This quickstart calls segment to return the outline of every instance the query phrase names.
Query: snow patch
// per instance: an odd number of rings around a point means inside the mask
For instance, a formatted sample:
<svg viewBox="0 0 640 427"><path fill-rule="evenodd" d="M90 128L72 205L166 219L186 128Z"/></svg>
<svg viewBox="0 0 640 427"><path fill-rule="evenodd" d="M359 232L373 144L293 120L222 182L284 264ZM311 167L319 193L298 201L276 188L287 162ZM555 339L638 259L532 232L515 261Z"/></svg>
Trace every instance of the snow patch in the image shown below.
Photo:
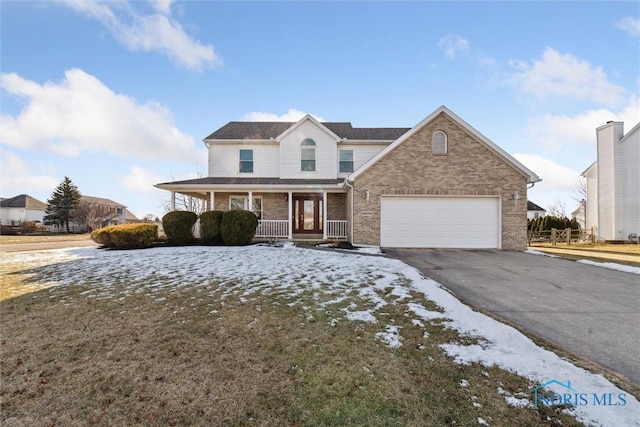
<svg viewBox="0 0 640 427"><path fill-rule="evenodd" d="M609 262L597 262L589 260L579 260L576 262L583 264L589 265L611 269L628 273L636 274L640 275L640 267L636 267Z"/></svg>

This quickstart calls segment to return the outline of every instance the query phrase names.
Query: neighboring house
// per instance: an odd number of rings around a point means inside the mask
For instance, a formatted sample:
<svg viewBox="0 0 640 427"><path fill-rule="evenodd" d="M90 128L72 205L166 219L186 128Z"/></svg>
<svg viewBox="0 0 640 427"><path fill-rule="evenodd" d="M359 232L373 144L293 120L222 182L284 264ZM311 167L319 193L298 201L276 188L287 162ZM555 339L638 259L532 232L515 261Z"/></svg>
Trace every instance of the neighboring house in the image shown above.
<svg viewBox="0 0 640 427"><path fill-rule="evenodd" d="M143 222L138 218L131 212L127 209L125 209L125 220L127 224L132 223L136 223Z"/></svg>
<svg viewBox="0 0 640 427"><path fill-rule="evenodd" d="M586 210L585 214L586 222L586 229L594 228L597 238L610 241L627 240L632 232L640 236L640 122L625 135L622 122L612 121L596 129L597 141L597 160L581 174L586 178L587 189Z"/></svg>
<svg viewBox="0 0 640 427"><path fill-rule="evenodd" d="M123 205L110 199L83 195L78 206L75 211L74 218L70 223L70 229L74 232L84 232L111 225L123 224L127 223L126 206ZM66 231L66 226L49 226L50 231Z"/></svg>
<svg viewBox="0 0 640 427"><path fill-rule="evenodd" d="M319 239L346 239L355 244L389 247L438 247L524 249L526 245L526 188L541 179L447 108L442 106L412 128L354 128L349 122L320 122L309 115L294 123L274 122L230 122L203 140L209 151L209 177L163 183L155 186L172 192L172 208L175 209L175 193L205 199L211 210L247 209L255 212L259 220L256 238Z"/></svg>
<svg viewBox="0 0 640 427"><path fill-rule="evenodd" d="M47 206L46 204L26 194L22 194L11 198L3 199L0 203L0 220L2 225L12 225L17 226L24 222L42 222Z"/></svg>
<svg viewBox="0 0 640 427"><path fill-rule="evenodd" d="M572 217L573 218L574 218L579 225L581 230L586 230L586 201L581 201L576 209L571 213Z"/></svg>
<svg viewBox="0 0 640 427"><path fill-rule="evenodd" d="M534 203L530 201L527 201L527 219L532 220L537 218L546 216L546 210Z"/></svg>

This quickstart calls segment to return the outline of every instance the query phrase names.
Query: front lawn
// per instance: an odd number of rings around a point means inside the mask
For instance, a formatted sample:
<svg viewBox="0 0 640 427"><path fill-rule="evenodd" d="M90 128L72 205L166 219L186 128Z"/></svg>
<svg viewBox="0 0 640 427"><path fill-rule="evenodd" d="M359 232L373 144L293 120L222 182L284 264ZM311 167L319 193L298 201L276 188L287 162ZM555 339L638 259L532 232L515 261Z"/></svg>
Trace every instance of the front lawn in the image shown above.
<svg viewBox="0 0 640 427"><path fill-rule="evenodd" d="M616 393L623 392L599 376L591 375L535 345L518 332L463 306L435 283L398 261L384 258L296 248L253 245L249 247L205 247L159 248L135 251L108 251L89 248L5 254L0 259L4 300L0 302L2 328L0 344L1 396L0 424L8 426L37 425L264 425L471 426L582 425L562 408L533 408L531 388L558 374L591 389L599 386ZM594 413L583 407L574 413L582 420L592 419L608 425L640 418L640 404L630 395L627 406Z"/></svg>

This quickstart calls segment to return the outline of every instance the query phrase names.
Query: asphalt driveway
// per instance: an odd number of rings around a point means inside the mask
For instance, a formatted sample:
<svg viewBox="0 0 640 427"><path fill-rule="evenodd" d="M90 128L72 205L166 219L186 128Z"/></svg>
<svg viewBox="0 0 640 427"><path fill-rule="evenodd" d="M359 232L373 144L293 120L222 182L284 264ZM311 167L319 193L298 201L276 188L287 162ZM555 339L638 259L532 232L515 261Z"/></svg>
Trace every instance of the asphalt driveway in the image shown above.
<svg viewBox="0 0 640 427"><path fill-rule="evenodd" d="M640 276L560 259L533 255L519 252L484 250L384 249L389 256L397 258L418 269L426 276L436 280L451 291L466 304L488 311L562 348L624 375L635 383L640 385Z"/></svg>

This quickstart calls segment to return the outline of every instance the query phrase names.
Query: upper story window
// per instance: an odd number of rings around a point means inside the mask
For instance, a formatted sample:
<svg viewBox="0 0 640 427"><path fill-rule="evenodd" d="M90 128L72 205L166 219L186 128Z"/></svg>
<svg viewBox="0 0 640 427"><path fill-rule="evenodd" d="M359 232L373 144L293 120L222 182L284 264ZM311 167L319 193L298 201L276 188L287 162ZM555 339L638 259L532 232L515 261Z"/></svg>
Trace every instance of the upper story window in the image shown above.
<svg viewBox="0 0 640 427"><path fill-rule="evenodd" d="M239 173L253 173L254 169L253 156L253 149L239 149Z"/></svg>
<svg viewBox="0 0 640 427"><path fill-rule="evenodd" d="M312 139L308 138L303 140L301 144L301 171L306 172L316 172L316 143Z"/></svg>
<svg viewBox="0 0 640 427"><path fill-rule="evenodd" d="M350 173L354 171L353 150L339 150L339 173Z"/></svg>
<svg viewBox="0 0 640 427"><path fill-rule="evenodd" d="M435 131L432 136L432 152L435 154L447 154L448 150L447 134L442 131Z"/></svg>

